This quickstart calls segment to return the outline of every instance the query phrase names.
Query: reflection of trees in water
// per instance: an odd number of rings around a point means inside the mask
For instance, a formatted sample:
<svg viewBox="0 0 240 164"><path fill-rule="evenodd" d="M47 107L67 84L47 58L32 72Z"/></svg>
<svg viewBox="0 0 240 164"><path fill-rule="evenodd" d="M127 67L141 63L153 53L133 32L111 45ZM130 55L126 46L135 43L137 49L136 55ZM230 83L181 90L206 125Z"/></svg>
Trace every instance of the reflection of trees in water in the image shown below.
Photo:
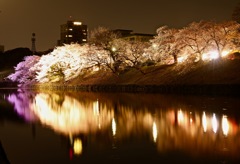
<svg viewBox="0 0 240 164"><path fill-rule="evenodd" d="M62 106L64 102L65 96L64 94L58 94L52 93L55 95L48 95L48 102L52 105L49 105L53 108L51 109L61 109L61 105Z"/></svg>
<svg viewBox="0 0 240 164"><path fill-rule="evenodd" d="M54 92L47 92L34 95L34 101L30 101L31 112L35 114L41 123L50 127L57 132L74 139L79 135L87 136L91 134L92 142L97 143L106 139L106 142L100 142L107 144L116 140L123 142L127 140L133 141L138 140L147 140L156 144L157 149L161 152L165 152L175 150L181 150L196 155L200 153L237 155L240 144L239 137L240 135L238 125L236 121L238 117L232 118L231 116L235 113L234 109L237 109L239 102L236 98L234 99L219 97L183 96L148 94L101 93L71 92ZM227 135L223 134L222 125L222 115L229 119L226 123L229 128ZM212 121L213 114L216 114L217 124L218 128L214 134L212 128ZM206 111L206 117L207 130L205 131L203 126L203 111ZM228 110L222 110L223 108Z"/></svg>
<svg viewBox="0 0 240 164"><path fill-rule="evenodd" d="M222 112L223 108L229 109L226 111L228 115L229 114L236 112L240 105L239 97L219 96L210 95L206 96L198 95L187 95L157 94L132 93L105 93L81 92L81 94L78 92L72 92L68 93L65 93L73 97L77 99L77 100L85 102L89 102L89 100L95 101L97 99L102 103L110 104L113 103L121 104L123 106L127 106L134 109L134 110L141 109L145 107L149 110L169 109L170 108L176 109L177 108L190 108L193 110L199 111L206 110L211 111L216 113L218 112Z"/></svg>
<svg viewBox="0 0 240 164"><path fill-rule="evenodd" d="M236 156L240 147L240 142L235 142L239 137L239 130L238 125L235 124L229 119L227 124L229 128L228 134L224 135L222 128L227 125L222 125L223 121L221 120L221 116L217 116L218 118L217 122L219 126L215 134L213 131L212 126L212 115L207 116L207 121L208 127L205 133L203 127L202 114L197 112L194 114L190 113L188 109L188 111L182 111L183 113L182 117L179 117L179 111L168 111L163 114L157 116L159 117L157 124L158 128L158 137L156 142L158 150L161 152L165 152L174 150L178 150L185 151L188 153L195 155L199 154L199 153L207 155L218 155L225 154L232 155ZM178 120L173 122L172 120Z"/></svg>
<svg viewBox="0 0 240 164"><path fill-rule="evenodd" d="M98 106L96 108L97 101L92 102L87 104L83 104L75 99L66 95L64 96L64 100L60 106L57 100L59 99L53 97L58 97L58 94L53 94L38 93L35 98L35 102L33 105L33 111L39 118L42 123L52 127L55 131L66 134L70 134L87 133L98 130L107 126L111 120L113 114L111 109L101 108L101 111Z"/></svg>
<svg viewBox="0 0 240 164"><path fill-rule="evenodd" d="M32 111L32 106L31 106L34 100L36 93L31 92L23 90L19 90L18 92L15 92L8 95L7 99L10 103L14 105L14 109L18 114L18 115L22 117L27 121L35 121L36 119L36 117Z"/></svg>

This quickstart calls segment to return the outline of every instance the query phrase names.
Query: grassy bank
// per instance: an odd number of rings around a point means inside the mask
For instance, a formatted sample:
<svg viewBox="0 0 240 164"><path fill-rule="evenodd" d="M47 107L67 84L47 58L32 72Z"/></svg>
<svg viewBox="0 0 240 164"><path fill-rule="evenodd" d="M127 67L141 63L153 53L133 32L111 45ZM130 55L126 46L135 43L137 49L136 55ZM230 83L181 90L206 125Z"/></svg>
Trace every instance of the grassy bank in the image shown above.
<svg viewBox="0 0 240 164"><path fill-rule="evenodd" d="M87 73L80 76L70 81L63 83L39 84L35 86L40 89L65 90L90 91L99 92L144 92L177 93L188 93L192 94L196 93L201 94L225 94L227 95L232 94L236 95L240 94L240 76L238 72L240 69L240 60L224 60L222 61L200 62L189 65L180 64L172 65L153 66L149 67L141 68L144 74L139 71L135 69L130 69L120 73L119 75L114 74L109 71L100 71L93 73Z"/></svg>
<svg viewBox="0 0 240 164"><path fill-rule="evenodd" d="M113 85L126 85L130 84L141 85L175 85L182 84L187 85L192 84L190 85L217 84L240 84L240 78L239 74L240 66L240 60L223 60L225 61L200 62L186 65L186 64L167 65L146 67L142 69L145 74L143 74L139 71L135 69L131 69L117 75L114 74L109 71L101 71L90 74L87 74L80 76L73 80L68 82L67 85Z"/></svg>

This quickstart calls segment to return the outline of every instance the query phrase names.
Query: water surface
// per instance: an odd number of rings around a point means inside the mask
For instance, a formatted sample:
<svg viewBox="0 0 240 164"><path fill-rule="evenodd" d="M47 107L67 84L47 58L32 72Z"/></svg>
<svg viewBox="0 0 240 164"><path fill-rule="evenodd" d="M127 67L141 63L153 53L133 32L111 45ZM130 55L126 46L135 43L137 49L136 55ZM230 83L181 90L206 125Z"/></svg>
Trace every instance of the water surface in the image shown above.
<svg viewBox="0 0 240 164"><path fill-rule="evenodd" d="M211 163L239 163L240 137L239 125L240 117L240 104L239 97L176 95L146 94L108 93L64 92L39 92L27 90L0 90L0 138L2 150L0 148L0 162L7 159L14 164L22 163L26 164L39 163L134 163Z"/></svg>

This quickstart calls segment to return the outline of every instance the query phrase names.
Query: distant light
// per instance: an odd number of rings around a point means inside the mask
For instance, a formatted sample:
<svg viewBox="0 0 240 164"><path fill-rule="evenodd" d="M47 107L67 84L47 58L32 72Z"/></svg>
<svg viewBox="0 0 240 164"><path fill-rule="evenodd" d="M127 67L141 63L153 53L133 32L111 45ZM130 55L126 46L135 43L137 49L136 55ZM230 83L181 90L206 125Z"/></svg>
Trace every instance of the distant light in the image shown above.
<svg viewBox="0 0 240 164"><path fill-rule="evenodd" d="M227 55L231 52L226 50L225 50L223 51L222 52L222 57L228 56Z"/></svg>
<svg viewBox="0 0 240 164"><path fill-rule="evenodd" d="M100 116L99 115L100 113L99 108L99 104L98 100L94 102L93 103L93 111L94 115Z"/></svg>
<svg viewBox="0 0 240 164"><path fill-rule="evenodd" d="M157 127L155 122L154 121L152 129L153 131L152 130L153 134L153 138L154 142L156 142L158 133Z"/></svg>
<svg viewBox="0 0 240 164"><path fill-rule="evenodd" d="M184 116L182 110L179 110L177 115L178 123L179 124L183 123L184 119Z"/></svg>
<svg viewBox="0 0 240 164"><path fill-rule="evenodd" d="M73 37L73 35L67 35L64 37L68 38L69 37Z"/></svg>
<svg viewBox="0 0 240 164"><path fill-rule="evenodd" d="M209 60L218 59L219 57L219 55L217 51L210 51L208 52L203 54L202 57L203 60Z"/></svg>
<svg viewBox="0 0 240 164"><path fill-rule="evenodd" d="M154 43L152 46L154 47L152 48L157 48L157 44Z"/></svg>
<svg viewBox="0 0 240 164"><path fill-rule="evenodd" d="M116 123L114 117L112 120L112 131L114 137L116 134Z"/></svg>
<svg viewBox="0 0 240 164"><path fill-rule="evenodd" d="M112 51L115 52L116 50L116 48L114 47L112 47Z"/></svg>
<svg viewBox="0 0 240 164"><path fill-rule="evenodd" d="M87 40L86 39L82 39L82 41L86 42Z"/></svg>
<svg viewBox="0 0 240 164"><path fill-rule="evenodd" d="M224 135L227 136L229 131L229 123L226 115L225 114L222 118L222 130Z"/></svg>
<svg viewBox="0 0 240 164"><path fill-rule="evenodd" d="M73 22L74 25L82 25L82 22Z"/></svg>
<svg viewBox="0 0 240 164"><path fill-rule="evenodd" d="M177 61L180 63L184 62L186 59L187 58L183 56L178 58L177 57Z"/></svg>
<svg viewBox="0 0 240 164"><path fill-rule="evenodd" d="M69 31L73 31L73 29L71 28L69 28Z"/></svg>
<svg viewBox="0 0 240 164"><path fill-rule="evenodd" d="M74 149L74 154L78 155L82 154L82 143L81 139L76 139L75 141L74 139L73 151Z"/></svg>
<svg viewBox="0 0 240 164"><path fill-rule="evenodd" d="M207 120L205 112L203 112L202 119L202 124L204 132L208 131L207 130Z"/></svg>
<svg viewBox="0 0 240 164"><path fill-rule="evenodd" d="M213 132L216 133L218 128L218 122L215 114L213 114L212 120L212 124Z"/></svg>
<svg viewBox="0 0 240 164"><path fill-rule="evenodd" d="M216 59L220 57L219 56L218 52L214 51L210 54L210 58L212 59Z"/></svg>
<svg viewBox="0 0 240 164"><path fill-rule="evenodd" d="M190 123L192 124L193 123L193 119L191 117L190 119Z"/></svg>

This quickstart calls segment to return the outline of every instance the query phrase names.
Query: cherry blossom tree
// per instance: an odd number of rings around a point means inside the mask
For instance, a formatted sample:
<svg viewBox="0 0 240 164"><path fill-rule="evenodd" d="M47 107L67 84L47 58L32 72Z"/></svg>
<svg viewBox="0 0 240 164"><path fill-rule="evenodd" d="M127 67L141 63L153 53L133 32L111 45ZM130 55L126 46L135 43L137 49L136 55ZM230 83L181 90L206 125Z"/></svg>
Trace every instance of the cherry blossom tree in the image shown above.
<svg viewBox="0 0 240 164"><path fill-rule="evenodd" d="M121 57L119 54L119 52L121 52L118 44L123 43L119 41L120 35L107 28L103 27L99 27L91 31L89 41L89 43L107 51L109 56L109 60L105 60L106 63L104 64L114 73L116 73L120 70L118 70L122 62Z"/></svg>
<svg viewBox="0 0 240 164"><path fill-rule="evenodd" d="M57 47L52 51L45 55L41 56L28 56L15 67L15 73L8 76L9 79L22 85L32 84L36 82L44 83L53 82L65 82L75 78L87 72L96 71L100 69L109 69L114 73L119 74L123 70L130 67L137 69L144 74L142 67L148 60L158 64L169 64L178 63L181 61L199 61L221 57L233 50L238 49L240 44L240 31L239 33L240 26L237 22L231 21L219 23L208 21L201 21L199 22L192 22L187 27L180 29L168 28L167 26L163 26L157 29L157 35L150 42L128 41L118 37L120 36L107 28L100 27L92 31L89 41L91 42L83 45L75 44L67 44L63 46Z"/></svg>
<svg viewBox="0 0 240 164"><path fill-rule="evenodd" d="M83 68L83 72L84 70L91 71L98 71L100 69L105 69L109 67L108 65L110 62L110 60L109 55L107 51L101 48L94 45L84 44L85 48L87 48L87 51L84 56L84 61L85 59L88 64Z"/></svg>
<svg viewBox="0 0 240 164"><path fill-rule="evenodd" d="M208 29L206 25L209 23L207 22L201 21L199 22L193 22L188 25L188 26L183 28L179 30L179 32L176 37L177 37L176 42L178 49L181 50L182 53L185 54L190 61L196 61L201 60L202 62L202 56L205 51L209 45L209 43L210 39L208 34L206 33Z"/></svg>
<svg viewBox="0 0 240 164"><path fill-rule="evenodd" d="M142 70L142 64L146 62L148 58L147 57L144 53L146 48L150 45L149 44L148 42L132 41L127 41L125 46L124 47L124 51L122 57L123 57L123 61L126 67L132 67L138 70L142 73L145 74Z"/></svg>
<svg viewBox="0 0 240 164"><path fill-rule="evenodd" d="M35 83L36 81L35 76L36 78L36 71L37 71L34 66L40 59L40 57L35 55L31 56L28 56L24 57L24 60L18 64L17 65L15 68L15 73L9 75L7 78L14 82L18 82L20 86Z"/></svg>
<svg viewBox="0 0 240 164"><path fill-rule="evenodd" d="M234 21L228 21L226 22L217 23L213 22L209 22L208 28L206 31L207 34L210 38L209 46L207 47L211 50L214 50L220 59L224 54L224 51L228 51L236 48L236 45L239 44L239 41L234 38L239 38L239 32L240 24Z"/></svg>
<svg viewBox="0 0 240 164"><path fill-rule="evenodd" d="M170 29L166 26L160 27L157 31L158 35L151 41L151 45L146 52L151 58L153 60L157 62L161 61L161 63L168 63L173 59L169 56L173 56L174 60L174 63L181 61L188 61L193 62L200 61L208 59L210 60L220 58L228 53L232 50L236 49L239 45L239 24L233 21L218 23L210 21L201 21L199 22L191 22L188 26L178 30L174 29Z"/></svg>
<svg viewBox="0 0 240 164"><path fill-rule="evenodd" d="M42 83L51 82L58 82L56 81L64 82L74 78L81 74L82 71L88 69L92 68L97 65L101 64L100 56L107 56L105 55L104 54L105 50L99 50L99 48L95 46L91 46L87 44L82 45L76 44L68 44L70 45L66 45L59 47L58 47L52 52L46 55L42 56L38 63L34 67L39 68L37 73L36 80Z"/></svg>
<svg viewBox="0 0 240 164"><path fill-rule="evenodd" d="M176 45L175 40L176 42L176 37L175 37L178 32L178 30L177 29L169 28L167 26L163 26L157 29L157 36L154 37L154 39L150 40L151 45L146 51L150 59L158 63L168 63L170 59L171 60L173 59L176 64L177 61L178 49L176 49Z"/></svg>

